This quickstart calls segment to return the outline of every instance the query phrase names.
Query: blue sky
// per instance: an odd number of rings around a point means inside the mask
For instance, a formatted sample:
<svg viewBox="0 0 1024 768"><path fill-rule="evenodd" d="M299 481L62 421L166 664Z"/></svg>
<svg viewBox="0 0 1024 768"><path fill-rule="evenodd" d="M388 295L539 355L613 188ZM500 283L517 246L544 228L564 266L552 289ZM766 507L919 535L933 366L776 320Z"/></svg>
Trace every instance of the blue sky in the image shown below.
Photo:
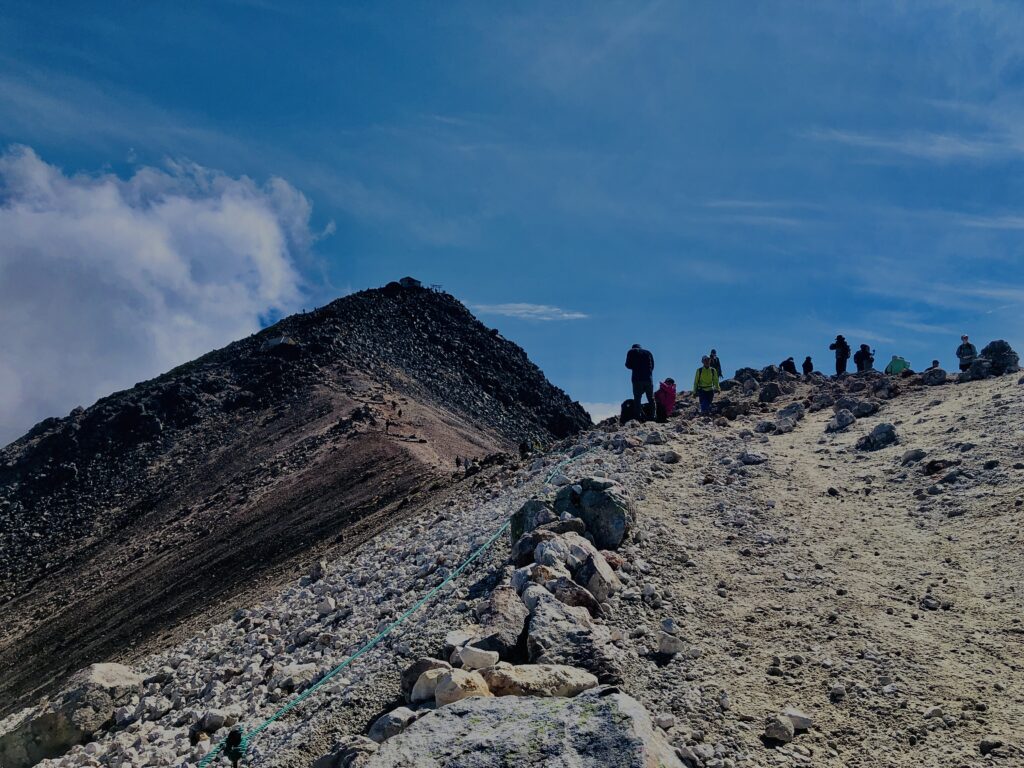
<svg viewBox="0 0 1024 768"><path fill-rule="evenodd" d="M687 381L702 352L716 346L728 370L811 354L826 369L834 333L875 346L883 363L895 351L922 367L936 356L949 368L961 330L982 344L996 337L1024 347L1023 321L1024 5L995 2L478 3L290 3L262 0L188 4L7 2L0 19L0 147L35 156L17 166L21 175L55 174L73 200L114 192L126 209L118 224L88 227L90 247L103 252L102 232L121 233L150 212L154 176L183 201L208 203L238 259L196 249L181 217L162 214L152 222L193 277L192 294L157 291L183 342L132 366L112 359L110 375L98 382L76 368L58 374L82 383L79 401L102 394L102 386L129 385L209 343L225 343L241 330L211 311L190 309L214 278L195 277L211 259L235 282L248 323L409 274L444 286L527 351L555 382L586 403L617 403L630 392L622 360L629 343L644 342L658 357L657 374ZM110 297L98 290L84 299L116 319L120 302L149 305L131 294L139 278L123 260L124 279ZM67 258L76 236L44 247L24 234L17 259ZM17 225L36 198L7 179L8 225ZM67 389L18 410L19 415L74 406L78 390ZM23 310L49 306L45 281L34 274L30 289L17 287ZM246 220L265 230L260 260L247 253L238 227ZM249 201L237 221L225 221L224 195ZM80 210L59 195L48 215L82 218ZM33 390L16 371L0 372L0 384ZM61 337L66 317L38 337ZM88 251L75 268L87 273L95 259ZM24 230L43 239L50 226Z"/></svg>

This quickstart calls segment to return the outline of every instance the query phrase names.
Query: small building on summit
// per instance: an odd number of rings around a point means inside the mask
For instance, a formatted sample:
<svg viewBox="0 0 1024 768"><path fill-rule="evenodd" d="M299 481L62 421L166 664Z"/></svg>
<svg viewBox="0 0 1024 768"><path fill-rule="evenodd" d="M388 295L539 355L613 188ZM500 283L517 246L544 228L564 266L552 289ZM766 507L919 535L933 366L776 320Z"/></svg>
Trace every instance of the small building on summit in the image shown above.
<svg viewBox="0 0 1024 768"><path fill-rule="evenodd" d="M409 276L407 276L400 279L399 283L402 288L421 288L423 283L419 280Z"/></svg>

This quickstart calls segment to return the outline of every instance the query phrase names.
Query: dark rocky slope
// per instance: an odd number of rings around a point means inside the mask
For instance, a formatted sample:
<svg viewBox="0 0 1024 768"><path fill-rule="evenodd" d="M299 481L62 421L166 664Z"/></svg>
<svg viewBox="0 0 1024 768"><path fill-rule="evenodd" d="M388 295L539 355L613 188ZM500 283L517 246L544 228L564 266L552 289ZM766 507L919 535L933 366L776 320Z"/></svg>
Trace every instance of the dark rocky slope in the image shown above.
<svg viewBox="0 0 1024 768"><path fill-rule="evenodd" d="M591 423L582 408L549 383L520 348L478 322L461 303L445 293L395 286L352 294L314 312L288 317L270 328L62 418L47 419L0 452L0 667L17 670L0 681L0 698L6 712L26 694L44 689L66 672L148 638L212 604L230 612L230 595L243 585L329 545L352 546L398 517L412 514L430 493L452 481L458 457L480 458L572 434Z"/></svg>

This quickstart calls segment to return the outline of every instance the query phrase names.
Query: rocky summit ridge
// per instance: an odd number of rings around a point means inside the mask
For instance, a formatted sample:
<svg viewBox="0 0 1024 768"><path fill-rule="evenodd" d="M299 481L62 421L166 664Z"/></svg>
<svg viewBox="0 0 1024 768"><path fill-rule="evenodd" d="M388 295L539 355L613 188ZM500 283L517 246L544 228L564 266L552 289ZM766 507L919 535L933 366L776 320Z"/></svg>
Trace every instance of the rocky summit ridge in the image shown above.
<svg viewBox="0 0 1024 768"><path fill-rule="evenodd" d="M426 493L418 515L391 520L358 546L336 551L192 634L78 673L55 696L0 721L0 764L16 766L196 766L233 727L253 729L294 697L323 681L316 693L252 740L244 765L331 768L578 766L761 768L784 765L854 768L1020 765L1024 756L1018 725L1024 717L1020 577L1024 562L1020 528L1024 505L1024 382L1009 365L1001 376L949 375L943 371L892 377L870 372L835 379L744 368L725 384L713 418L701 418L685 393L667 424L610 421L558 441L540 455L485 464L469 478ZM327 675L503 529L509 531L413 618L339 674Z"/></svg>
<svg viewBox="0 0 1024 768"><path fill-rule="evenodd" d="M360 291L311 312L293 315L260 332L63 417L46 419L0 452L0 666L0 701L5 711L90 662L138 644L206 611L226 613L233 596L298 558L308 559L328 547L351 547L403 516L414 514L429 494L519 450L540 447L591 425L586 412L546 379L519 347L477 321L463 305L447 293L394 283L383 289Z"/></svg>

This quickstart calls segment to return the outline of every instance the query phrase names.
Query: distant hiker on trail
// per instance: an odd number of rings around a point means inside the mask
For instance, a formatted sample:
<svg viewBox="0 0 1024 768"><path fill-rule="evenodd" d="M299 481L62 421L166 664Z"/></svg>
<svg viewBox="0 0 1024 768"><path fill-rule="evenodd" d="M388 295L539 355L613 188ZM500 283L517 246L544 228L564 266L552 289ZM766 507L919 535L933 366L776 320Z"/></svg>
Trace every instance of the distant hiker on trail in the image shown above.
<svg viewBox="0 0 1024 768"><path fill-rule="evenodd" d="M932 370L940 368L940 361L938 360L933 360L931 364L926 370Z"/></svg>
<svg viewBox="0 0 1024 768"><path fill-rule="evenodd" d="M806 356L802 364L802 371L805 376L813 372L814 371L814 367L811 356Z"/></svg>
<svg viewBox="0 0 1024 768"><path fill-rule="evenodd" d="M961 342L956 351L956 355L959 361L959 370L964 371L969 369L977 356L977 349L969 340L967 335L961 336Z"/></svg>
<svg viewBox="0 0 1024 768"><path fill-rule="evenodd" d="M858 352L854 354L854 361L858 372L868 371L872 369L874 364L874 353L867 344L861 344Z"/></svg>
<svg viewBox="0 0 1024 768"><path fill-rule="evenodd" d="M780 369L789 373L793 375L798 375L797 371L793 357L790 357L780 363Z"/></svg>
<svg viewBox="0 0 1024 768"><path fill-rule="evenodd" d="M891 375L899 375L904 371L910 368L909 363L902 357L894 354L884 370L885 373Z"/></svg>
<svg viewBox="0 0 1024 768"><path fill-rule="evenodd" d="M695 375L693 391L699 400L701 414L710 415L713 398L716 391L720 391L718 371L711 366L709 357L705 355L702 359L702 367L698 368Z"/></svg>
<svg viewBox="0 0 1024 768"><path fill-rule="evenodd" d="M722 378L722 365L720 360L715 349L710 350L710 361L711 367L715 369L720 379Z"/></svg>
<svg viewBox="0 0 1024 768"><path fill-rule="evenodd" d="M836 365L836 375L838 376L846 373L847 367L847 361L849 360L851 352L850 346L842 335L837 335L835 342L828 348L835 351Z"/></svg>
<svg viewBox="0 0 1024 768"><path fill-rule="evenodd" d="M656 421L664 423L673 412L675 408L677 392L674 379L670 378L666 378L660 385L655 395L656 407Z"/></svg>
<svg viewBox="0 0 1024 768"><path fill-rule="evenodd" d="M654 400L653 381L654 359L653 355L650 351L646 350L639 344L634 344L627 353L625 367L631 370L632 374L631 378L635 411L638 419L643 417L643 410L641 404L641 396L646 394L648 403L655 409Z"/></svg>

